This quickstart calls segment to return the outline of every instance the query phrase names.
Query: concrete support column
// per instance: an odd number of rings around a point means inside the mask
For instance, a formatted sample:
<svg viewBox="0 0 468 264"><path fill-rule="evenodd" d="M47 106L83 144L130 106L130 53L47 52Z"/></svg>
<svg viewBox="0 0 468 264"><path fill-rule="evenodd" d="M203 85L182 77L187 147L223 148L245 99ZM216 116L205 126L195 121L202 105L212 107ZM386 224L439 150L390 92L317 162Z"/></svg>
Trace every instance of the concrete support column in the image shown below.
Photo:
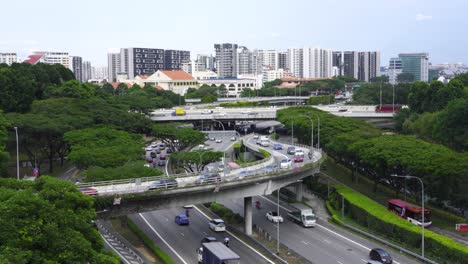
<svg viewBox="0 0 468 264"><path fill-rule="evenodd" d="M213 131L214 131L214 126L212 122L210 125L210 129L208 130Z"/></svg>
<svg viewBox="0 0 468 264"><path fill-rule="evenodd" d="M297 182L295 186L296 194L296 200L299 202L301 202L303 198L303 186L302 182L298 182L298 184Z"/></svg>
<svg viewBox="0 0 468 264"><path fill-rule="evenodd" d="M252 234L252 197L244 197L244 216L245 226L244 230L246 235L251 236Z"/></svg>

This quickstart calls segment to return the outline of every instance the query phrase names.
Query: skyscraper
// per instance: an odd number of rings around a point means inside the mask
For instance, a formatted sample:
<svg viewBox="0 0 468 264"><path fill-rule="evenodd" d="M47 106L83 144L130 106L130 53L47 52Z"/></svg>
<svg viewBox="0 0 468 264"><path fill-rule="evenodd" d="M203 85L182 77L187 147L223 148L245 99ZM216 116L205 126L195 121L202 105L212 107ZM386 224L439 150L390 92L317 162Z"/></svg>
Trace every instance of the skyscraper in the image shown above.
<svg viewBox="0 0 468 264"><path fill-rule="evenodd" d="M117 73L121 72L120 71L121 65L121 54L119 53L108 53L108 81L111 82L115 82L117 78Z"/></svg>
<svg viewBox="0 0 468 264"><path fill-rule="evenodd" d="M84 82L88 82L88 80L92 79L91 72L92 68L91 66L91 62L89 61L84 61L82 65L82 71L83 69L82 76L82 81Z"/></svg>
<svg viewBox="0 0 468 264"><path fill-rule="evenodd" d="M70 69L71 69L75 76L75 79L81 82L83 82L83 80L82 57L76 56L72 56L71 59Z"/></svg>
<svg viewBox="0 0 468 264"><path fill-rule="evenodd" d="M380 75L380 52L359 52L358 55L358 79L362 81L369 82L371 79Z"/></svg>
<svg viewBox="0 0 468 264"><path fill-rule="evenodd" d="M302 77L307 78L329 78L333 76L332 65L332 51L328 49L314 48L303 48L303 73Z"/></svg>
<svg viewBox="0 0 468 264"><path fill-rule="evenodd" d="M181 70L182 68L182 64L185 63L189 63L190 61L190 51L178 50L165 50L164 53L164 70Z"/></svg>
<svg viewBox="0 0 468 264"><path fill-rule="evenodd" d="M288 57L287 62L288 62L287 66L294 77L302 78L303 76L303 49L301 48L289 48L288 51Z"/></svg>
<svg viewBox="0 0 468 264"><path fill-rule="evenodd" d="M429 77L428 78L428 73L429 65L428 67L429 53L400 53L399 55L400 61L401 59L402 71L404 73L409 73L413 74L415 81L423 81L427 82Z"/></svg>
<svg viewBox="0 0 468 264"><path fill-rule="evenodd" d="M237 75L255 73L256 69L255 68L256 64L254 61L254 53L244 46L240 46L237 50Z"/></svg>
<svg viewBox="0 0 468 264"><path fill-rule="evenodd" d="M337 68L338 74L339 75L343 75L343 71L342 73L343 67L343 52L339 51L333 51L332 56L333 56L332 61L332 66Z"/></svg>
<svg viewBox="0 0 468 264"><path fill-rule="evenodd" d="M197 57L196 61L202 64L203 65L202 68L204 68L206 70L215 71L215 59L212 55L208 55L198 54Z"/></svg>
<svg viewBox="0 0 468 264"><path fill-rule="evenodd" d="M218 77L222 78L229 77L233 77L237 75L237 52L238 44L225 43L223 44L216 44L214 45L216 57L216 61Z"/></svg>
<svg viewBox="0 0 468 264"><path fill-rule="evenodd" d="M349 76L358 79L358 52L354 51L344 51L343 54L343 64L342 69L344 77L345 76Z"/></svg>

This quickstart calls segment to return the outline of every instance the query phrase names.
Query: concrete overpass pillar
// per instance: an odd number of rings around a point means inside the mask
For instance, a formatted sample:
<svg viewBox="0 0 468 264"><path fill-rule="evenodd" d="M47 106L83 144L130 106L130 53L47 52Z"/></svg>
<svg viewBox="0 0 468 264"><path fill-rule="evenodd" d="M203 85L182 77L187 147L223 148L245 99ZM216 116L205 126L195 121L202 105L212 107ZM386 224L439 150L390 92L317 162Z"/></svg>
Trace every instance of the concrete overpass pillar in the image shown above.
<svg viewBox="0 0 468 264"><path fill-rule="evenodd" d="M244 197L244 216L245 226L244 230L246 235L251 236L252 234L252 197Z"/></svg>
<svg viewBox="0 0 468 264"><path fill-rule="evenodd" d="M303 198L303 186L302 182L298 182L298 184L297 182L295 187L296 195L296 200L299 202L301 202Z"/></svg>

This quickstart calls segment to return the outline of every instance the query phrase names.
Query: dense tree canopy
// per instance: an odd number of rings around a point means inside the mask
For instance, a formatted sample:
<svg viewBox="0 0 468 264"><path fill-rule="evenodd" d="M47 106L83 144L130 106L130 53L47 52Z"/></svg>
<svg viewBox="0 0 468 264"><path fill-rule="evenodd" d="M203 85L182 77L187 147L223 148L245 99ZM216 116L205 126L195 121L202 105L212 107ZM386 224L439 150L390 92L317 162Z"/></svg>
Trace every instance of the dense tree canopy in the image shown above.
<svg viewBox="0 0 468 264"><path fill-rule="evenodd" d="M153 126L152 134L156 138L160 140L168 146L173 152L182 151L186 150L187 148L191 148L203 143L206 139L206 135L199 131L195 130L191 128L178 128L178 124L158 124Z"/></svg>
<svg viewBox="0 0 468 264"><path fill-rule="evenodd" d="M320 144L326 149L328 153L347 165L361 167L374 181L376 185L381 178L389 178L390 174L394 173L415 175L423 179L429 195L439 201L449 200L458 205L468 205L468 197L462 193L468 188L468 155L464 153L457 153L441 145L430 143L412 136L382 135L381 131L360 120L335 116L320 111L307 108L291 108L278 111L278 120L290 128L292 124L291 120L294 119L294 135L302 142L307 144L310 140L310 121L300 115L307 115L316 120L315 114L320 116L321 125ZM455 138L463 136L462 130L466 134L466 121L461 120L463 113L461 109L467 113L465 100L456 100L450 103L445 114L452 117L445 119L460 123L457 132L449 130L450 136ZM461 125L465 124L464 131Z"/></svg>
<svg viewBox="0 0 468 264"><path fill-rule="evenodd" d="M88 182L104 181L121 179L125 179L136 178L158 176L163 174L159 169L147 167L143 166L145 161L140 160L138 161L131 161L124 164L120 166L114 167L109 167L105 168L96 166L91 166L85 173L85 181Z"/></svg>
<svg viewBox="0 0 468 264"><path fill-rule="evenodd" d="M415 80L415 78L413 74L411 73L401 73L397 75L397 82L400 83L407 83L414 82Z"/></svg>
<svg viewBox="0 0 468 264"><path fill-rule="evenodd" d="M170 156L172 162L180 167L184 168L188 172L199 172L204 170L205 166L211 163L219 161L223 156L222 152L207 151L201 150L197 150L195 151L184 151L172 153Z"/></svg>
<svg viewBox="0 0 468 264"><path fill-rule="evenodd" d="M34 182L9 179L0 179L0 229L0 263L104 263L115 264L119 263L119 258L102 253L104 247L102 239L97 230L92 227L92 221L95 217L92 199L79 191L73 184L48 177L41 177Z"/></svg>
<svg viewBox="0 0 468 264"><path fill-rule="evenodd" d="M9 159L9 156L5 148L8 138L7 130L8 124L7 120L4 117L2 112L0 110L0 177L4 177L6 175L7 163Z"/></svg>
<svg viewBox="0 0 468 264"><path fill-rule="evenodd" d="M392 104L393 102L396 104L408 104L408 94L410 90L411 84L401 83L393 86L393 85L386 83L376 82L374 83L366 83L355 89L353 95L353 101L349 102L352 104L364 104L375 105L380 104L380 98L382 98L382 104ZM382 91L382 97L380 97L380 91Z"/></svg>
<svg viewBox="0 0 468 264"><path fill-rule="evenodd" d="M143 144L141 136L127 133L128 132L114 130L109 128L86 128L88 129L76 130L65 133L64 138L71 146L71 151L68 158L80 168L87 168L91 166L106 167L116 167L121 166L127 162L141 158Z"/></svg>

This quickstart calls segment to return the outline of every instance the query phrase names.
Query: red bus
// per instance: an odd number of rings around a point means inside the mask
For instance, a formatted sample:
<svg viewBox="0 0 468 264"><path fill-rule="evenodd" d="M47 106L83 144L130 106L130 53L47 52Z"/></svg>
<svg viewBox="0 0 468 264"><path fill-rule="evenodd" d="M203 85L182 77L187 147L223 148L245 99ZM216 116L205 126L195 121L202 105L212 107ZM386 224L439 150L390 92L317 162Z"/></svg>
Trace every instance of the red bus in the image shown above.
<svg viewBox="0 0 468 264"><path fill-rule="evenodd" d="M387 113L396 112L400 111L402 109L402 105L400 105L394 104L396 105L388 104L384 104L382 105L377 105L375 109L375 112Z"/></svg>
<svg viewBox="0 0 468 264"><path fill-rule="evenodd" d="M431 225L432 223L430 218L431 214L430 210L426 209L424 211L424 225L422 222L422 208L418 206L399 199L388 199L388 210L392 212L414 224L421 226L427 227Z"/></svg>

